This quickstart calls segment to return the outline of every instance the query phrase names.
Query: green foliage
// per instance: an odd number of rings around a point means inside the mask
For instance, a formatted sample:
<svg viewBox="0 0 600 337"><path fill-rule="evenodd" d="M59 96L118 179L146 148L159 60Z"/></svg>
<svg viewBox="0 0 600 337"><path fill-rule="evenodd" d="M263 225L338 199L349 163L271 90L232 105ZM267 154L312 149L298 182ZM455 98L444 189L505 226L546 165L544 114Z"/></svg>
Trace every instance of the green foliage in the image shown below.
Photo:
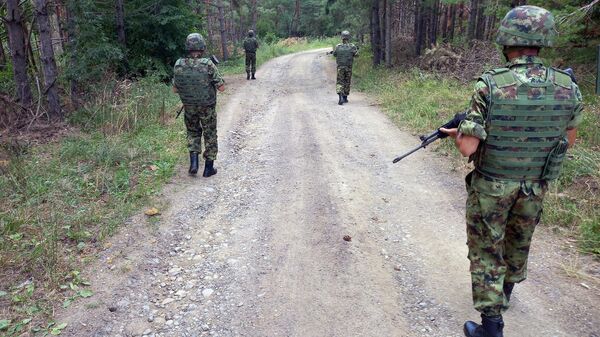
<svg viewBox="0 0 600 337"><path fill-rule="evenodd" d="M68 3L73 14L74 29L78 33L74 44L61 62L66 65L67 77L76 79L80 82L92 84L99 82L108 73L130 73L142 75L153 74L166 78L171 74L173 65L178 57L184 53L184 43L186 35L197 30L200 20L189 3L183 0L161 0L157 1L139 0L125 2L125 27L127 42L126 48L118 44L115 20L115 4L90 0L73 0Z"/></svg>
<svg viewBox="0 0 600 337"><path fill-rule="evenodd" d="M15 87L13 74L12 63L9 63L3 67L0 67L0 92L6 93L10 95L15 95Z"/></svg>

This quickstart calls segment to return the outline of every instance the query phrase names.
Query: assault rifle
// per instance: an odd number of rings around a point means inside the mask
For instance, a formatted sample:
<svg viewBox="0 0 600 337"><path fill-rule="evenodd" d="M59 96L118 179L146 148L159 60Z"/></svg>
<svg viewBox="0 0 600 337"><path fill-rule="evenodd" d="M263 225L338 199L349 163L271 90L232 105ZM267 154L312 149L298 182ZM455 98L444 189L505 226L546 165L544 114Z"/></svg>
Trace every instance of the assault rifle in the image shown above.
<svg viewBox="0 0 600 337"><path fill-rule="evenodd" d="M448 137L448 134L444 133L439 130L440 128L444 128L448 129L457 128L462 120L466 119L466 111L461 113L456 113L453 119L441 126L435 131L428 135L422 135L419 137L422 143L417 147L406 153L394 159L392 163L396 163L415 152L425 147L439 139L442 139Z"/></svg>

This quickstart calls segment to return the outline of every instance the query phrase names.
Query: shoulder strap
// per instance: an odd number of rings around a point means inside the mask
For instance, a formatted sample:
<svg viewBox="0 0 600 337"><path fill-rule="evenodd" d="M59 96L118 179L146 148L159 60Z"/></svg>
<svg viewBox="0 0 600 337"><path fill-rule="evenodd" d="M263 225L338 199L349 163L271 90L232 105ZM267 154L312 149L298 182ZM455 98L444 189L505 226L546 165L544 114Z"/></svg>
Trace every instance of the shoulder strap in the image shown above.
<svg viewBox="0 0 600 337"><path fill-rule="evenodd" d="M549 70L550 74L553 79L554 84L569 89L571 89L573 82L571 76L567 73L562 70L552 67Z"/></svg>
<svg viewBox="0 0 600 337"><path fill-rule="evenodd" d="M498 68L488 72L491 76L497 87L500 88L516 85L518 82L516 78L512 72L507 68Z"/></svg>

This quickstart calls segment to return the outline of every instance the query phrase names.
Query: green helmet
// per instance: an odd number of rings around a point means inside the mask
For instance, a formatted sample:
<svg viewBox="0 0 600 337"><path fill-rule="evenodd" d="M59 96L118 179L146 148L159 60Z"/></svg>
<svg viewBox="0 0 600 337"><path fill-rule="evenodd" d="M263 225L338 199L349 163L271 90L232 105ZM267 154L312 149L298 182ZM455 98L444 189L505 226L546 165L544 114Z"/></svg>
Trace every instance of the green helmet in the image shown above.
<svg viewBox="0 0 600 337"><path fill-rule="evenodd" d="M503 46L536 47L549 47L553 45L553 40L557 34L554 17L548 10L539 7L526 5L517 7L509 11L501 22L499 30L496 39L496 43Z"/></svg>
<svg viewBox="0 0 600 337"><path fill-rule="evenodd" d="M351 35L350 37L350 32L346 30L345 30L341 32L341 36L342 40L346 40L350 39Z"/></svg>
<svg viewBox="0 0 600 337"><path fill-rule="evenodd" d="M191 33L193 34L189 34L186 40L186 49L189 51L203 51L206 49L206 45L205 41L202 36L198 33Z"/></svg>
<svg viewBox="0 0 600 337"><path fill-rule="evenodd" d="M250 37L254 37L255 33L254 30L249 30L248 32L248 36Z"/></svg>

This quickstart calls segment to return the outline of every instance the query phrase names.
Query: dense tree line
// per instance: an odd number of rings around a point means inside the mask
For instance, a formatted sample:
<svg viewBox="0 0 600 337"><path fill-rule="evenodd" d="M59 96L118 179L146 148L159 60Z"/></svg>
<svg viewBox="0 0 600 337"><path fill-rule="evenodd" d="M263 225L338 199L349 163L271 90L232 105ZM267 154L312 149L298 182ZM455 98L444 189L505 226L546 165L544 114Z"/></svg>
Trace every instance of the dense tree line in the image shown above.
<svg viewBox="0 0 600 337"><path fill-rule="evenodd" d="M370 28L372 49L374 54L373 63L391 65L394 50L399 50L398 45L409 45L416 56L421 55L423 50L441 43L467 43L473 40L493 41L500 20L513 7L527 4L540 6L551 10L555 15L559 24L560 38L558 45L566 50L571 50L575 47L588 49L587 55L592 56L591 48L598 44L600 36L600 8L598 1L582 0L564 0L552 2L532 0L407 0L371 0Z"/></svg>
<svg viewBox="0 0 600 337"><path fill-rule="evenodd" d="M413 57L440 43L468 43L472 40L491 40L500 20L510 7L527 3L548 7L556 13L561 25L561 43L568 51L597 45L600 28L599 0L562 0L549 3L537 0L248 0L0 0L0 13L3 23L0 27L0 102L3 106L0 122L7 117L6 106L17 107L23 115L44 116L59 120L64 117L64 111L77 108L83 97L99 83L111 78L154 75L167 80L174 61L183 54L183 42L188 32L199 31L205 35L211 52L226 60L239 54L239 45L250 28L256 30L261 41L268 42L290 36L333 36L345 29L351 31L357 40L369 44L373 52L373 63L391 65L401 57ZM577 57L591 58L592 53L578 53Z"/></svg>

